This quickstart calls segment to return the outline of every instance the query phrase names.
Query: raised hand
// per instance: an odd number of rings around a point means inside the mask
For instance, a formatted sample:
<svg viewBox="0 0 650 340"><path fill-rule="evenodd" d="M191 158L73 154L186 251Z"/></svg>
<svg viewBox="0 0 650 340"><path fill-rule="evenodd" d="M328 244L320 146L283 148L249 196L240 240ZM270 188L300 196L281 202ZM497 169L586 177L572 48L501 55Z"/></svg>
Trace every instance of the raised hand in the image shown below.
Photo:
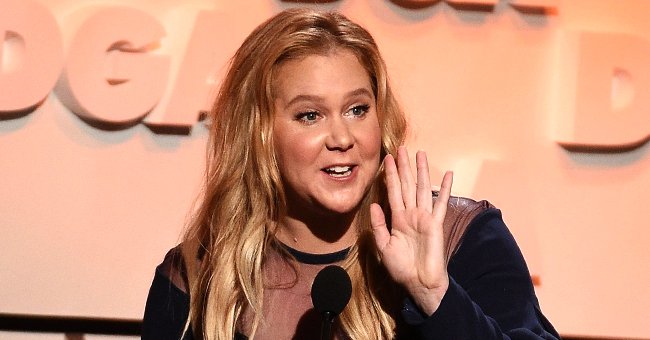
<svg viewBox="0 0 650 340"><path fill-rule="evenodd" d="M371 205L371 220L375 241L380 252L382 261L392 278L404 287L422 311L430 315L437 310L449 284L444 251L443 223L445 216L454 174L448 172L444 174L439 195L434 207L429 176L428 162L424 151L418 151L416 155L417 181L413 178L408 155L405 146L398 149L397 164L391 155L387 155L384 160L388 198L391 211L391 231L388 230L384 213L378 204Z"/></svg>

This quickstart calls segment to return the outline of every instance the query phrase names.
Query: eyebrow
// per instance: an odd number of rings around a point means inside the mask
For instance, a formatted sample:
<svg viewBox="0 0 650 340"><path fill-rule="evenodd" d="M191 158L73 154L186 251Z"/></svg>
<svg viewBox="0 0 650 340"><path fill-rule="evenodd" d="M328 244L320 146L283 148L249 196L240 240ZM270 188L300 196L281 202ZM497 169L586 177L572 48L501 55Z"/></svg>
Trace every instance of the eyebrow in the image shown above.
<svg viewBox="0 0 650 340"><path fill-rule="evenodd" d="M322 97L315 95L297 95L288 102L287 105L288 107L297 102L304 101L321 101ZM368 89L364 88L359 88L350 92L345 95L347 97L351 97L361 95L365 95L373 99L373 94Z"/></svg>

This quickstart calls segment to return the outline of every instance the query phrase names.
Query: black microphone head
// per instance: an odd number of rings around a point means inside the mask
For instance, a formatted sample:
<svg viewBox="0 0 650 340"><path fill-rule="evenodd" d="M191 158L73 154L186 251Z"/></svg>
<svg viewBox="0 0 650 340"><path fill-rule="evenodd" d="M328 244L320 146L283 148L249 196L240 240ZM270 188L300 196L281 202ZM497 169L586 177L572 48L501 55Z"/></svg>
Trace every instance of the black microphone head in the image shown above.
<svg viewBox="0 0 650 340"><path fill-rule="evenodd" d="M321 313L329 312L338 315L345 307L348 303L352 292L352 287L350 278L346 271L339 266L331 265L322 269L316 276L312 285L311 292L311 297L315 310Z"/></svg>

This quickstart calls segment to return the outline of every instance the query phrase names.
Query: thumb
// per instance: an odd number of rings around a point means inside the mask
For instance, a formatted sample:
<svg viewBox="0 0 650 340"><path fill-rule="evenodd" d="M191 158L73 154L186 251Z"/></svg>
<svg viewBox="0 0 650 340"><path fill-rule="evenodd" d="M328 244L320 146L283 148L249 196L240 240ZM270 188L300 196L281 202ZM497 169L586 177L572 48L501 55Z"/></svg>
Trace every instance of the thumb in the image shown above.
<svg viewBox="0 0 650 340"><path fill-rule="evenodd" d="M375 242L380 253L383 253L383 250L388 243L390 238L390 234L388 230L384 214L381 208L377 203L373 203L370 207L370 211L371 223Z"/></svg>

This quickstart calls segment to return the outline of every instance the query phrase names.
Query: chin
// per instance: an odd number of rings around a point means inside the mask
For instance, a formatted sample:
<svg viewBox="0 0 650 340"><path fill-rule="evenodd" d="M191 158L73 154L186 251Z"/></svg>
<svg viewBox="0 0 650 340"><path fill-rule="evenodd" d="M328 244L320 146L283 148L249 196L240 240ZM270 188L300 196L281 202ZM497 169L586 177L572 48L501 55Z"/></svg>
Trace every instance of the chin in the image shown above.
<svg viewBox="0 0 650 340"><path fill-rule="evenodd" d="M350 200L346 202L337 201L335 202L321 202L321 206L328 212L331 214L345 214L356 213L360 206L362 200L361 198L357 200Z"/></svg>
<svg viewBox="0 0 650 340"><path fill-rule="evenodd" d="M339 206L335 207L325 207L326 210L328 214L339 215L345 215L356 212L358 206L348 206L342 207Z"/></svg>

